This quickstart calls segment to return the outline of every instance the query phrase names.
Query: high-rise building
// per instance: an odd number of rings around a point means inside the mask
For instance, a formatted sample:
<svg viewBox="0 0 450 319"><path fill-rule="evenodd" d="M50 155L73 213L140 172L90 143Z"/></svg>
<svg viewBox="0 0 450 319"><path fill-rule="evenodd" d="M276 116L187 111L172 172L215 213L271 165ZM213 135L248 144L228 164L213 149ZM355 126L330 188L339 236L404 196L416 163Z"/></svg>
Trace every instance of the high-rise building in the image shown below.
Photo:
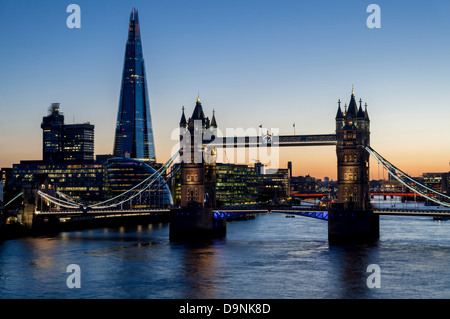
<svg viewBox="0 0 450 319"><path fill-rule="evenodd" d="M51 162L58 162L62 160L63 141L62 143L63 136L64 116L60 111L60 103L52 103L48 110L48 115L44 117L41 124L41 128L43 129L43 160Z"/></svg>
<svg viewBox="0 0 450 319"><path fill-rule="evenodd" d="M121 88L120 97L113 152L115 157L127 157L152 162L156 162L155 150L149 101L147 89L147 84L143 53L140 32L140 28L137 10L133 9L130 16L128 32L128 37L126 45Z"/></svg>
<svg viewBox="0 0 450 319"><path fill-rule="evenodd" d="M64 124L64 116L60 111L60 103L53 103L49 109L49 114L43 118L41 126L43 130L43 161L48 162L56 163L68 161L75 162L94 161L94 126L89 123L79 124Z"/></svg>
<svg viewBox="0 0 450 319"><path fill-rule="evenodd" d="M94 126L89 123L82 124L65 124L63 134L63 161L72 161L77 162L90 161L94 161Z"/></svg>

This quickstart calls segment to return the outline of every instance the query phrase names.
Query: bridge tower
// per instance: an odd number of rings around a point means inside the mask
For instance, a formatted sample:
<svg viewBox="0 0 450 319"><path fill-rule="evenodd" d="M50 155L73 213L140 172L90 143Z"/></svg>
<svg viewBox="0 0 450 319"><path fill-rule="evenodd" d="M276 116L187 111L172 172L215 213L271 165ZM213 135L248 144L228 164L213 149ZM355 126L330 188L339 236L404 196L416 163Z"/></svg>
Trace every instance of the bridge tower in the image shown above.
<svg viewBox="0 0 450 319"><path fill-rule="evenodd" d="M217 125L214 113L211 120L205 116L199 96L192 115L187 121L184 112L184 106L180 124L180 144L181 148L180 153L181 161L181 208L171 210L170 231L170 237L175 239L180 238L192 238L210 236L223 235L226 230L226 222L223 220L214 220L214 210L216 207L216 174L215 149L205 149L204 145L214 139L217 133Z"/></svg>
<svg viewBox="0 0 450 319"><path fill-rule="evenodd" d="M346 104L343 112L340 100L336 117L336 136L337 144L336 148L337 160L338 188L338 197L337 202L329 211L328 233L330 242L345 241L371 241L379 238L379 217L372 212L370 203L369 174L369 153L365 150L365 146L370 146L370 121L366 103L364 111L362 107L362 100L360 100L358 109L353 88L349 105Z"/></svg>

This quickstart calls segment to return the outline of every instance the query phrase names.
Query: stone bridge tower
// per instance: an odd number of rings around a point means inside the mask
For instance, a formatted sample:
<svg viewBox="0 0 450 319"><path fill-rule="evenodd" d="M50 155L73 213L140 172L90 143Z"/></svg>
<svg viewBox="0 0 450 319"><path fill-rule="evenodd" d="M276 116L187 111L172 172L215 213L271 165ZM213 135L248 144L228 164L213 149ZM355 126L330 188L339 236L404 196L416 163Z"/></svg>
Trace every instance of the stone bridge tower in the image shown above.
<svg viewBox="0 0 450 319"><path fill-rule="evenodd" d="M213 140L217 133L217 125L214 113L211 120L205 116L199 96L192 115L187 121L184 112L184 107L180 123L180 144L181 148L180 155L182 160L181 167L181 208L171 210L170 232L171 238L190 238L220 235L224 234L226 228L226 224L224 220L219 221L214 219L214 210L216 207L216 174L215 149L205 149L204 145Z"/></svg>
<svg viewBox="0 0 450 319"><path fill-rule="evenodd" d="M363 111L361 99L358 108L353 89L348 107L346 103L343 112L339 103L336 119L336 143L338 186L338 198L329 213L329 241L370 241L379 237L379 218L371 211L370 196L369 153L365 150L365 146L370 146L370 122L366 103Z"/></svg>

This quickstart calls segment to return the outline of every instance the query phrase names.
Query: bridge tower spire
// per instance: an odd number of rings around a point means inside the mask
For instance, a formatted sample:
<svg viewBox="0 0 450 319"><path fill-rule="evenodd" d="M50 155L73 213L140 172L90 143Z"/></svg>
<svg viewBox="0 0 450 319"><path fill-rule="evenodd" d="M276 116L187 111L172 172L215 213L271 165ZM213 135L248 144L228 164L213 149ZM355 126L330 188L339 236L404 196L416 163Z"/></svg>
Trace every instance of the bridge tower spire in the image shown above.
<svg viewBox="0 0 450 319"><path fill-rule="evenodd" d="M366 146L370 146L370 121L367 114L367 109L362 111L362 99L358 110L354 92L353 87L348 110L343 115L339 106L336 118L336 138L337 142L336 149L337 158L338 190L338 196L337 201L330 211L329 222L329 237L330 241L342 240L371 240L379 237L379 224L378 217L371 212L369 181L370 181L369 168L369 159L370 155L365 149Z"/></svg>

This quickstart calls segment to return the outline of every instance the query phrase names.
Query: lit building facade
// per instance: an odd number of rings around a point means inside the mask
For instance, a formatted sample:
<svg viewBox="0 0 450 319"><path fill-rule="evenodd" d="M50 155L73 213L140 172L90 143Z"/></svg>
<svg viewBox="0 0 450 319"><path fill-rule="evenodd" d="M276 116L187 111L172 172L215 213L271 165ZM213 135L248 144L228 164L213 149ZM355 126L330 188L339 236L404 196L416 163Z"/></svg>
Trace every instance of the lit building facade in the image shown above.
<svg viewBox="0 0 450 319"><path fill-rule="evenodd" d="M258 201L259 197L260 177L257 171L257 168L253 166L216 163L216 168L217 176L216 197L218 206L255 203Z"/></svg>
<svg viewBox="0 0 450 319"><path fill-rule="evenodd" d="M447 173L424 173L423 176L423 181L424 185L439 192L448 194L449 192L450 194L450 172L445 172Z"/></svg>
<svg viewBox="0 0 450 319"><path fill-rule="evenodd" d="M55 186L57 190L70 196L87 201L97 201L102 200L108 193L107 182L104 165L95 163L52 163L41 161L21 161L20 164L13 164L12 174L15 184L20 184L25 181L30 180L36 175L47 176L49 183Z"/></svg>
<svg viewBox="0 0 450 319"><path fill-rule="evenodd" d="M77 162L88 161L94 161L94 126L89 123L85 123L83 124L65 124L63 132L63 161Z"/></svg>
<svg viewBox="0 0 450 319"><path fill-rule="evenodd" d="M259 198L261 201L276 200L282 200L288 198L290 195L290 169L282 169L280 168L275 171L266 170L266 174L261 174L259 177L260 181L259 186Z"/></svg>

